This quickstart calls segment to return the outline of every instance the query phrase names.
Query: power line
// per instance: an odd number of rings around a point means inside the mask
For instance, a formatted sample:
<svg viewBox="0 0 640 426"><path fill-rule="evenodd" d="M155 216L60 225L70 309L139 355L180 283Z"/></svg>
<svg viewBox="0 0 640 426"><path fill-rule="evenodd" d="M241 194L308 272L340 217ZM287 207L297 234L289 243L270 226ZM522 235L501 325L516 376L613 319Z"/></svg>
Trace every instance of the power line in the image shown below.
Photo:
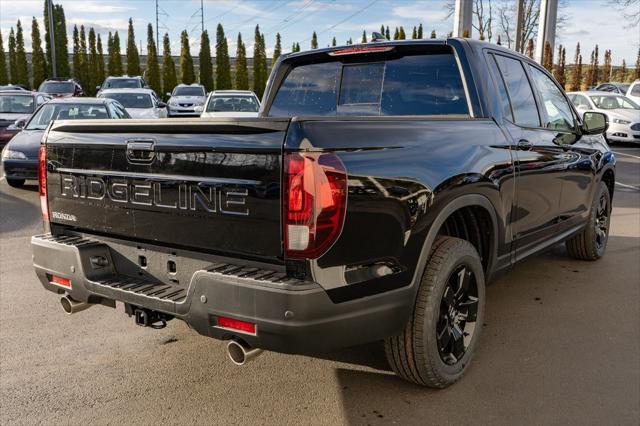
<svg viewBox="0 0 640 426"><path fill-rule="evenodd" d="M291 14L287 16L281 21L277 24L271 27L265 31L265 35L269 35L273 33L276 28L280 31L290 25L292 20L294 20L314 3L314 0L309 0L301 6L302 7ZM280 25L284 24L284 26Z"/></svg>
<svg viewBox="0 0 640 426"><path fill-rule="evenodd" d="M328 27L323 30L320 31L316 34L321 34L335 28L351 19L371 7L380 0L373 0L372 2L340 21L339 22ZM308 38L302 42L308 41L312 39L312 37Z"/></svg>

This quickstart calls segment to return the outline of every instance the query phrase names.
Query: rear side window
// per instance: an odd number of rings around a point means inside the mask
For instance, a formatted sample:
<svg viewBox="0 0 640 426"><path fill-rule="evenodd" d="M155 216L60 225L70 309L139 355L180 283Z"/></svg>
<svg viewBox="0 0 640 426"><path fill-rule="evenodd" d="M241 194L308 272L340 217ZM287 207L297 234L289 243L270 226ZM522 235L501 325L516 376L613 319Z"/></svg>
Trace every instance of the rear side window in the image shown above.
<svg viewBox="0 0 640 426"><path fill-rule="evenodd" d="M496 61L499 67L500 71L507 86L515 121L516 124L527 127L540 127L540 121L533 92L522 64L519 60L512 59L499 55L495 55Z"/></svg>
<svg viewBox="0 0 640 426"><path fill-rule="evenodd" d="M489 55L488 62L492 72L498 91L500 99L499 99L502 111L503 117L509 121L514 122L513 114L511 108L511 104L505 83L502 76L498 70L494 55Z"/></svg>
<svg viewBox="0 0 640 426"><path fill-rule="evenodd" d="M308 115L331 116L381 116L469 114L465 91L455 57L452 53L434 53L428 54L412 55L378 61L358 62L351 57L348 63L330 62L302 65L293 68L279 89L269 111L269 116L301 116Z"/></svg>

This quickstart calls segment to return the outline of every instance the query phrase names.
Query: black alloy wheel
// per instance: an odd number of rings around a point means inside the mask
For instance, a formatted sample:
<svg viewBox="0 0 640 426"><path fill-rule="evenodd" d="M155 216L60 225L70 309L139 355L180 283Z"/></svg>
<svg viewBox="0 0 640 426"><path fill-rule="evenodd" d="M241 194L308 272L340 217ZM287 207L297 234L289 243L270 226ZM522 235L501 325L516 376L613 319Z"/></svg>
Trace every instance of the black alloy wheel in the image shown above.
<svg viewBox="0 0 640 426"><path fill-rule="evenodd" d="M438 352L443 362L449 365L455 365L465 354L475 331L478 308L478 294L475 276L469 266L464 264L457 267L448 280L441 299L439 318L436 328L436 336L438 344Z"/></svg>

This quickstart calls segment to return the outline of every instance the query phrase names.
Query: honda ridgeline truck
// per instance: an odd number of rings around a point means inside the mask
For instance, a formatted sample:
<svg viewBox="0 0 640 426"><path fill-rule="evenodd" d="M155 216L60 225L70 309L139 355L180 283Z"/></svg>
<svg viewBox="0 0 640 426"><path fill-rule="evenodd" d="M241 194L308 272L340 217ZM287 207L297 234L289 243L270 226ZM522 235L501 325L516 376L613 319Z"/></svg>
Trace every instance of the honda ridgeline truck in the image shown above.
<svg viewBox="0 0 640 426"><path fill-rule="evenodd" d="M467 39L384 41L282 55L270 75L259 117L177 121L55 122L45 135L40 152L40 198L46 233L32 238L35 271L45 288L61 296L64 309L70 314L98 304L113 307L120 301L138 325L160 328L173 317L184 321L199 334L228 341L229 357L240 365L264 350L298 354L312 354L384 339L389 364L398 375L420 385L445 388L463 375L478 343L485 314L485 284L519 261L554 244L565 242L569 256L590 261L602 257L607 244L616 161L601 135L607 128L606 116L590 111L580 117L553 76L532 60L499 46Z"/></svg>

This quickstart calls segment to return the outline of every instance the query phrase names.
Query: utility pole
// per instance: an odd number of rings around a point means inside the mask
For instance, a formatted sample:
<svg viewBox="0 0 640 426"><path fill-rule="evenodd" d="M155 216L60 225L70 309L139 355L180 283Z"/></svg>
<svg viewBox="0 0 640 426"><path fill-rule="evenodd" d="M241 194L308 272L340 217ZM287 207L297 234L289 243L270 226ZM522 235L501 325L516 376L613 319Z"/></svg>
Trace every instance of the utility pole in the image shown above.
<svg viewBox="0 0 640 426"><path fill-rule="evenodd" d="M455 0L453 37L471 37L473 8L472 10L473 0Z"/></svg>
<svg viewBox="0 0 640 426"><path fill-rule="evenodd" d="M55 34L54 36L55 29L53 25L54 20L53 19L53 9L52 0L47 0L48 23L49 27L50 47L51 57L52 77L55 78L57 77L57 64L56 60L55 39Z"/></svg>
<svg viewBox="0 0 640 426"><path fill-rule="evenodd" d="M204 31L204 13L203 4L203 0L201 0L201 8L200 12L201 16L201 33L205 32Z"/></svg>
<svg viewBox="0 0 640 426"><path fill-rule="evenodd" d="M516 16L517 18L516 23L515 46L515 51L523 53L524 40L522 39L523 35L524 8L524 0L517 0L516 9Z"/></svg>
<svg viewBox="0 0 640 426"><path fill-rule="evenodd" d="M558 0L541 0L540 5L540 20L535 55L534 59L541 64L543 63L545 46L549 43L551 52L554 52L556 25L557 23L557 16Z"/></svg>
<svg viewBox="0 0 640 426"><path fill-rule="evenodd" d="M159 13L158 0L155 0L156 21L156 52L158 52L160 51L159 44Z"/></svg>

